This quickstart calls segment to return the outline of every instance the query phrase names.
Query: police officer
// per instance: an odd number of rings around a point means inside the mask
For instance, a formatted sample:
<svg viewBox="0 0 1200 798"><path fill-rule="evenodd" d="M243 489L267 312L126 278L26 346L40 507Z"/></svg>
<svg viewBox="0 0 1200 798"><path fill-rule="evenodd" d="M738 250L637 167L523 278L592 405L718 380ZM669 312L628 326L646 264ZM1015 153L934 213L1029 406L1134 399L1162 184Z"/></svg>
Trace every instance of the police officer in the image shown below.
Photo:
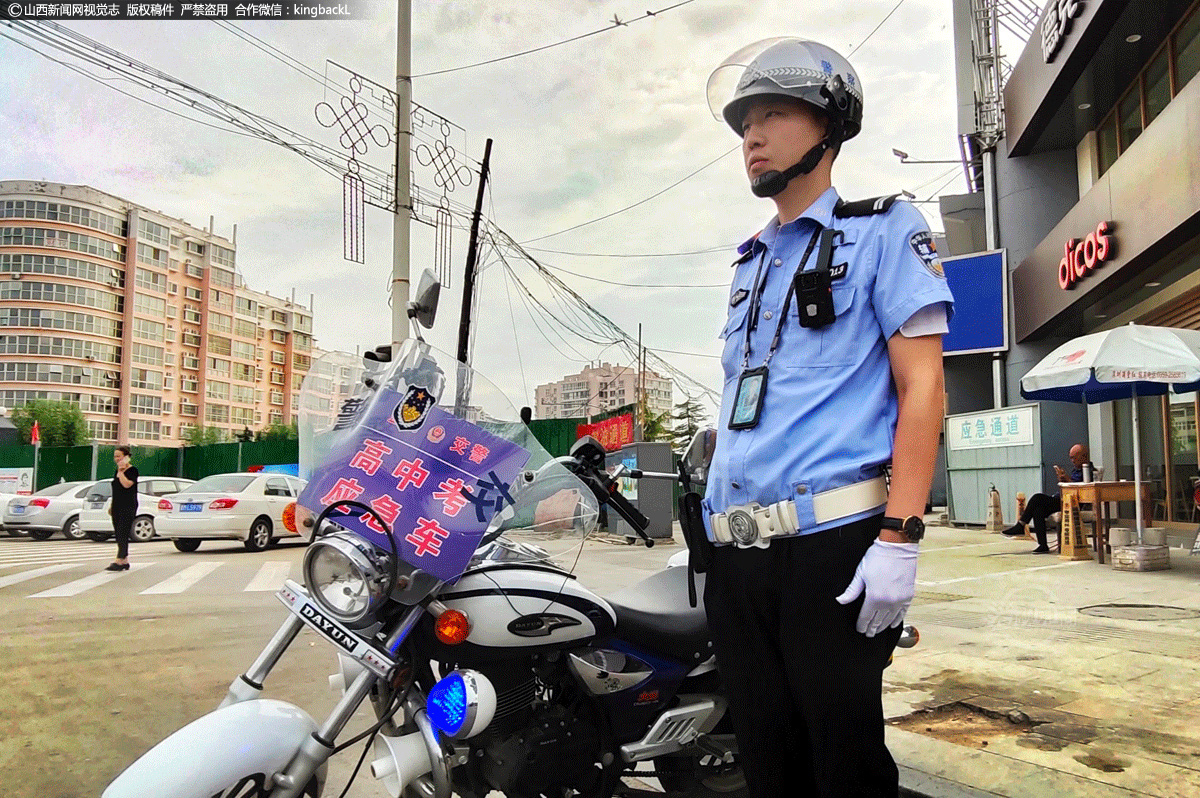
<svg viewBox="0 0 1200 798"><path fill-rule="evenodd" d="M843 144L860 132L863 106L862 84L846 59L819 43L784 37L760 42L733 54L709 79L709 106L742 137L745 166L754 195L773 199L777 213L760 233L739 248L723 333L724 387L715 452L704 504L706 532L713 543L705 588L706 607L747 782L752 796L897 796L899 775L885 743L880 680L914 592L916 563L943 415L942 338L953 304L930 233L919 211L893 197L845 204L831 186L831 167ZM891 463L890 491L884 468Z"/></svg>

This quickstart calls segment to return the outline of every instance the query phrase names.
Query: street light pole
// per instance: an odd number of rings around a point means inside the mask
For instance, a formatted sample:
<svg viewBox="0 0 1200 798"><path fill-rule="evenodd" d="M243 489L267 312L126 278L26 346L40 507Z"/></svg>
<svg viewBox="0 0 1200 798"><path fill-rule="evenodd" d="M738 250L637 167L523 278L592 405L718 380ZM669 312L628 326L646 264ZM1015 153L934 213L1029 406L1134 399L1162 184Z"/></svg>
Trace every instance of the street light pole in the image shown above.
<svg viewBox="0 0 1200 798"><path fill-rule="evenodd" d="M411 0L398 0L397 30L396 85L397 105L396 109L395 212L393 222L393 261L391 291L392 323L391 328L393 351L398 351L400 343L408 337L409 321L407 313L410 290L410 269L409 264L411 208L412 204L410 177L411 125Z"/></svg>

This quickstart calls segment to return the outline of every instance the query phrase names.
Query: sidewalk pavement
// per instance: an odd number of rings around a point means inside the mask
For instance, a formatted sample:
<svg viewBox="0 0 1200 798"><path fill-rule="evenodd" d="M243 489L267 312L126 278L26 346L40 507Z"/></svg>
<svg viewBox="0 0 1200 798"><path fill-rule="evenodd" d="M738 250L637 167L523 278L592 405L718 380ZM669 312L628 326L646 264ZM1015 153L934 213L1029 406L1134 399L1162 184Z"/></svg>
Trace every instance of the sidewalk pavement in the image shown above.
<svg viewBox="0 0 1200 798"><path fill-rule="evenodd" d="M1056 555L1033 555L1034 542L979 530L936 526L932 517L920 558L917 593L907 620L921 631L917 648L897 650L893 665L885 672L883 696L889 746L900 767L904 794L943 798L992 796L1033 797L1200 796L1200 556L1189 556L1192 535L1172 541L1170 570L1126 573L1092 561L1064 561ZM576 571L587 586L604 596L661 568L670 555L681 550L681 534L648 550L614 541L589 543Z"/></svg>

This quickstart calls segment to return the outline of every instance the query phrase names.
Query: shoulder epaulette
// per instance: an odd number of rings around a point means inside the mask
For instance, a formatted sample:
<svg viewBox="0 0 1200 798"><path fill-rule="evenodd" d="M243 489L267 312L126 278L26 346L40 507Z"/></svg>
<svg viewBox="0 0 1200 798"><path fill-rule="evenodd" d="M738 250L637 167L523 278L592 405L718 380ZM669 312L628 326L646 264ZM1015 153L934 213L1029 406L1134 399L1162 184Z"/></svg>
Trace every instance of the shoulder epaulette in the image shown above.
<svg viewBox="0 0 1200 798"><path fill-rule="evenodd" d="M753 245L757 240L761 231L737 247L737 251L740 255L730 266L737 266L745 263L753 257Z"/></svg>
<svg viewBox="0 0 1200 798"><path fill-rule="evenodd" d="M891 195L849 202L840 200L835 207L834 216L840 218L861 217L874 215L887 212L900 195Z"/></svg>

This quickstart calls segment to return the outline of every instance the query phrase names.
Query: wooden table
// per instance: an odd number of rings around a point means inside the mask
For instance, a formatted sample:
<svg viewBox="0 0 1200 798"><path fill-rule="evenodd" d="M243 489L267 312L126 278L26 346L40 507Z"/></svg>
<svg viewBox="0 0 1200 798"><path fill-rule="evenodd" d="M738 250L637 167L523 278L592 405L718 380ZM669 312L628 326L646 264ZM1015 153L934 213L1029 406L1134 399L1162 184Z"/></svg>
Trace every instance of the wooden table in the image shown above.
<svg viewBox="0 0 1200 798"><path fill-rule="evenodd" d="M1079 504L1091 504L1094 512L1093 526L1094 538L1093 548L1097 552L1099 564L1105 564L1105 550L1108 543L1108 531L1111 520L1107 516L1106 502L1136 501L1136 482L1123 480L1085 483L1059 483L1060 492L1065 509L1071 497L1075 497ZM1142 518L1146 518L1145 507L1149 499L1149 485L1142 482ZM1061 556L1066 556L1065 543L1061 543L1060 548ZM1066 528L1060 530L1060 540L1065 540Z"/></svg>

